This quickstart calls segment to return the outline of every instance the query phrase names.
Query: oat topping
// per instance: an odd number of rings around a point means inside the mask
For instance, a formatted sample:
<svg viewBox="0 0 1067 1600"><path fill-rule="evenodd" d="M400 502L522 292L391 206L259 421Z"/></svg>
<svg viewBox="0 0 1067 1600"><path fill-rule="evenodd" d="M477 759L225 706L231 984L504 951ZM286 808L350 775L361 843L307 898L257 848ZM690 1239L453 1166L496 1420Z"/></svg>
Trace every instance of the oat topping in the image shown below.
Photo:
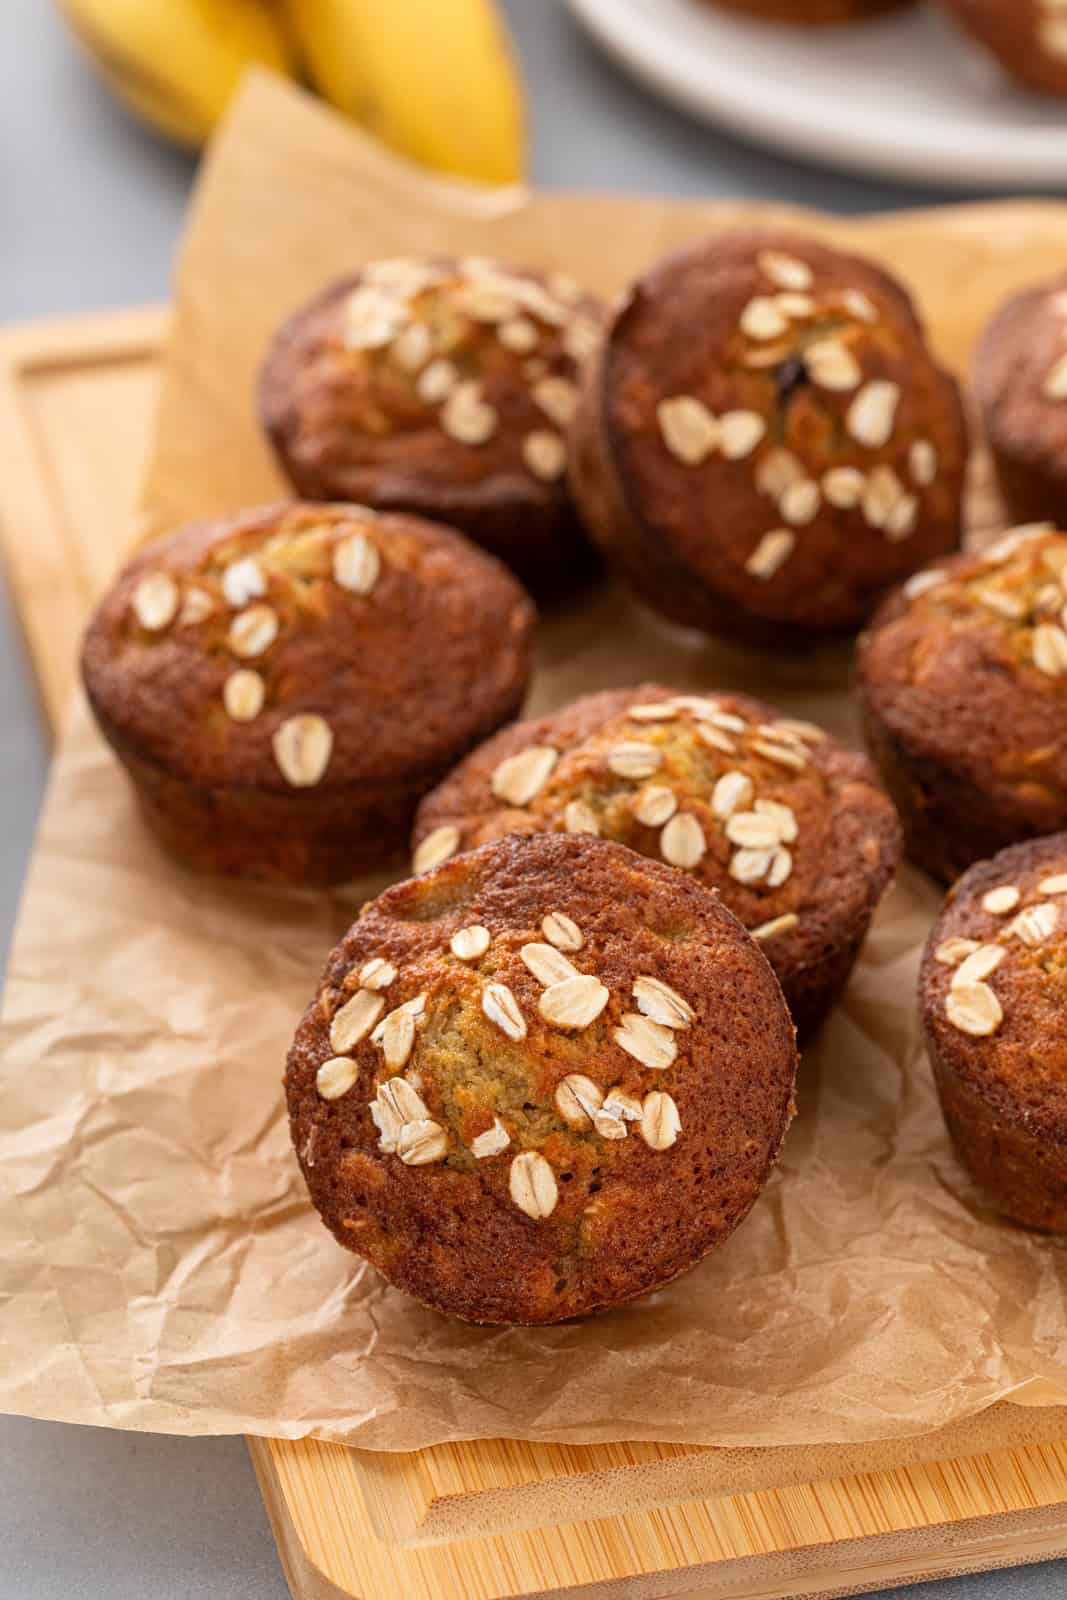
<svg viewBox="0 0 1067 1600"><path fill-rule="evenodd" d="M549 985L539 999L539 1010L544 1020L558 1027L580 1030L590 1026L602 1012L610 997L608 990L595 975L576 974Z"/></svg>
<svg viewBox="0 0 1067 1600"><path fill-rule="evenodd" d="M771 939L782 933L788 932L799 925L799 918L795 913L789 912L767 921L749 930L751 937L758 941Z"/></svg>
<svg viewBox="0 0 1067 1600"><path fill-rule="evenodd" d="M570 1074L557 1085L555 1096L556 1107L564 1121L574 1127L585 1127L592 1123L603 1102L603 1092L597 1084L583 1074Z"/></svg>
<svg viewBox="0 0 1067 1600"><path fill-rule="evenodd" d="M267 585L264 573L254 557L247 556L230 563L222 572L221 585L225 599L232 608L239 609L266 594Z"/></svg>
<svg viewBox="0 0 1067 1600"><path fill-rule="evenodd" d="M554 1173L546 1159L536 1151L525 1151L515 1157L511 1164L509 1176L509 1191L512 1200L517 1207L534 1220L541 1220L551 1215L558 1201L558 1189Z"/></svg>
<svg viewBox="0 0 1067 1600"><path fill-rule="evenodd" d="M441 1160L448 1151L448 1138L444 1129L435 1121L428 1119L419 1119L405 1124L401 1130L397 1143L396 1151L401 1161L410 1166L423 1165Z"/></svg>
<svg viewBox="0 0 1067 1600"><path fill-rule="evenodd" d="M195 625L205 620L214 613L215 607L212 596L204 589L197 586L192 586L186 590L178 617L179 624L188 625Z"/></svg>
<svg viewBox="0 0 1067 1600"><path fill-rule="evenodd" d="M1020 893L1017 887L1013 885L1003 885L990 890L983 896L981 904L986 911L995 915L1004 915L1015 909L1020 899Z"/></svg>
<svg viewBox="0 0 1067 1600"><path fill-rule="evenodd" d="M541 928L546 940L557 948L566 951L575 951L582 948L584 941L580 928L571 918L558 911L551 911L543 918Z"/></svg>
<svg viewBox="0 0 1067 1600"><path fill-rule="evenodd" d="M951 966L955 966L979 947L979 942L971 938L959 937L954 937L942 942L935 951L935 959L940 963Z"/></svg>
<svg viewBox="0 0 1067 1600"><path fill-rule="evenodd" d="M788 559L796 545L796 537L789 529L779 528L764 534L745 564L746 570L750 575L765 580L770 579Z"/></svg>
<svg viewBox="0 0 1067 1600"><path fill-rule="evenodd" d="M375 1042L380 1044L386 1064L391 1070L398 1071L405 1066L410 1056L415 1041L415 1018L409 1007L400 1007L386 1014L378 1028L374 1030Z"/></svg>
<svg viewBox="0 0 1067 1600"><path fill-rule="evenodd" d="M863 386L850 406L846 416L846 429L856 442L869 449L880 449L887 443L892 433L897 408L900 398L900 386L886 380L872 380Z"/></svg>
<svg viewBox="0 0 1067 1600"><path fill-rule="evenodd" d="M319 1096L326 1100L334 1100L346 1094L354 1085L357 1075L356 1065L350 1057L336 1056L325 1061L318 1069L316 1076L316 1086Z"/></svg>
<svg viewBox="0 0 1067 1600"><path fill-rule="evenodd" d="M532 393L535 403L551 421L564 428L572 422L577 406L578 393L577 386L570 380L560 376L552 375L541 379L533 385Z"/></svg>
<svg viewBox="0 0 1067 1600"><path fill-rule="evenodd" d="M450 942L451 951L459 960L470 961L479 959L488 951L490 943L490 934L488 928L478 923L459 930L454 934Z"/></svg>
<svg viewBox="0 0 1067 1600"><path fill-rule="evenodd" d="M510 1134L498 1117L494 1117L493 1125L471 1141L470 1148L476 1159L484 1159L503 1152L510 1144Z"/></svg>
<svg viewBox="0 0 1067 1600"><path fill-rule="evenodd" d="M414 852L412 867L416 875L428 872L443 864L453 857L459 849L460 839L459 829L451 825L444 825L435 829L423 839Z"/></svg>
<svg viewBox="0 0 1067 1600"><path fill-rule="evenodd" d="M668 1094L661 1091L652 1091L643 1099L640 1123L640 1132L645 1141L653 1150L662 1151L671 1147L676 1141L681 1129L681 1123L675 1100Z"/></svg>
<svg viewBox="0 0 1067 1600"><path fill-rule="evenodd" d="M536 797L550 777L558 759L558 751L548 746L531 746L501 762L494 770L491 781L492 792L497 798L517 807L523 807Z"/></svg>
<svg viewBox="0 0 1067 1600"><path fill-rule="evenodd" d="M950 1022L960 1031L976 1037L988 1036L996 1031L1003 1019L1003 1011L995 993L987 984L976 984L968 987L951 988L946 998L946 1013Z"/></svg>
<svg viewBox="0 0 1067 1600"><path fill-rule="evenodd" d="M695 1019L695 1013L687 1001L678 992L662 981L650 976L639 976L634 983L632 991L641 1013L655 1022L672 1029L687 1029Z"/></svg>
<svg viewBox="0 0 1067 1600"><path fill-rule="evenodd" d="M381 562L379 553L375 545L365 534L356 533L340 541L334 546L332 566L334 579L340 587L358 595L367 595L372 591L380 576Z"/></svg>
<svg viewBox="0 0 1067 1600"><path fill-rule="evenodd" d="M566 465L566 445L559 435L548 430L533 430L525 436L522 446L523 459L530 472L537 478L546 482L556 481L563 476Z"/></svg>
<svg viewBox="0 0 1067 1600"><path fill-rule="evenodd" d="M358 978L359 987L376 991L387 989L397 978L397 968L385 958L376 957L367 961L360 970Z"/></svg>
<svg viewBox="0 0 1067 1600"><path fill-rule="evenodd" d="M542 986L547 987L580 975L578 970L557 947L547 943L532 942L523 945L520 951L520 957L524 964Z"/></svg>
<svg viewBox="0 0 1067 1600"><path fill-rule="evenodd" d="M485 400L480 380L461 380L451 390L440 412L440 426L448 436L463 444L478 445L486 442L495 432L498 420L498 411Z"/></svg>
<svg viewBox="0 0 1067 1600"><path fill-rule="evenodd" d="M234 654L246 660L261 656L274 642L278 635L279 625L277 613L268 605L260 603L251 606L234 617L230 625L228 636L229 645Z"/></svg>
<svg viewBox="0 0 1067 1600"><path fill-rule="evenodd" d="M223 686L223 705L229 717L236 722L246 722L255 720L263 706L266 692L263 678L255 670L239 669L229 675Z"/></svg>
<svg viewBox="0 0 1067 1600"><path fill-rule="evenodd" d="M343 1055L349 1052L368 1035L381 1016L385 1008L385 1001L381 994L361 988L334 1014L329 1031L330 1045L337 1055Z"/></svg>
<svg viewBox="0 0 1067 1600"><path fill-rule="evenodd" d="M482 1007L485 1016L513 1040L519 1041L526 1037L527 1029L526 1023L518 1004L511 990L503 983L495 982L489 984L483 992Z"/></svg>
<svg viewBox="0 0 1067 1600"><path fill-rule="evenodd" d="M277 765L285 778L294 787L311 787L319 783L325 773L331 757L333 745L332 730L324 718L314 713L303 713L291 717L279 724L272 738L272 748Z"/></svg>
<svg viewBox="0 0 1067 1600"><path fill-rule="evenodd" d="M760 269L776 286L787 290L802 291L810 289L814 283L814 273L807 263L785 253L768 249L761 252L757 258L757 264Z"/></svg>
<svg viewBox="0 0 1067 1600"><path fill-rule="evenodd" d="M1035 947L1041 944L1056 930L1059 920L1059 908L1051 903L1046 902L1036 904L1021 911L1008 926L1006 934L1019 938L1026 946Z"/></svg>
<svg viewBox="0 0 1067 1600"><path fill-rule="evenodd" d="M650 777L658 770L662 763L661 753L655 746L634 741L621 743L609 753L608 760L609 769L618 776L638 780Z"/></svg>
<svg viewBox="0 0 1067 1600"><path fill-rule="evenodd" d="M643 826L660 827L672 817L677 809L677 800L672 790L662 785L648 785L635 796L633 805L635 817Z"/></svg>
<svg viewBox="0 0 1067 1600"><path fill-rule="evenodd" d="M133 592L132 604L135 614L142 627L150 631L160 631L172 621L177 612L179 601L179 589L173 578L166 572L155 572L142 575Z"/></svg>
<svg viewBox="0 0 1067 1600"><path fill-rule="evenodd" d="M595 836L599 835L599 823L595 813L589 805L582 801L576 800L568 803L564 812L564 829L569 833Z"/></svg>
<svg viewBox="0 0 1067 1600"><path fill-rule="evenodd" d="M699 465L718 445L720 434L720 424L699 399L686 395L679 395L659 402L656 413L663 442L672 455L687 465Z"/></svg>
<svg viewBox="0 0 1067 1600"><path fill-rule="evenodd" d="M676 1058L677 1048L672 1029L664 1026L639 1013L630 1012L622 1015L619 1026L614 1029L612 1036L619 1047L643 1065L653 1070L665 1070L671 1066Z"/></svg>
<svg viewBox="0 0 1067 1600"><path fill-rule="evenodd" d="M669 864L684 869L691 869L698 865L706 851L706 840L699 823L692 815L685 813L675 813L665 825L660 836L660 850L664 860Z"/></svg>

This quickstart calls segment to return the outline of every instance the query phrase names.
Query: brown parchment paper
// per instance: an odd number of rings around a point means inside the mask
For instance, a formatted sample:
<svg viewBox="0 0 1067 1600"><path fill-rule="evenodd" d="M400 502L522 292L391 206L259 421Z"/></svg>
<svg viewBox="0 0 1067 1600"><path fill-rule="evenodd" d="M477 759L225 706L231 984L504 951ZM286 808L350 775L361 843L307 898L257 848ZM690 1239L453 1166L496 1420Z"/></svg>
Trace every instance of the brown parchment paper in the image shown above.
<svg viewBox="0 0 1067 1600"><path fill-rule="evenodd" d="M334 1244L312 1213L288 1141L279 1082L288 1038L327 952L372 884L333 897L236 886L194 877L162 858L141 828L128 789L78 701L56 764L22 908L6 994L0 1110L0 1407L42 1417L186 1433L304 1434L386 1450L483 1435L580 1442L643 1439L746 1445L852 1442L920 1433L1009 1398L1033 1404L1067 1403L1064 1247L992 1216L950 1152L919 1040L913 997L919 947L939 899L936 890L908 868L886 900L842 1005L803 1063L799 1115L769 1189L726 1247L666 1291L614 1314L552 1329L471 1329L419 1308ZM742 214L737 209L604 198L489 194L413 174L298 93L261 78L250 84L204 169L180 260L175 330L145 501L146 529L277 494L280 485L255 429L250 396L257 357L274 320L331 274L383 251L455 248L559 266L609 291L661 249ZM587 690L657 675L686 688L751 688L855 741L844 654L783 663L743 656L656 622L607 586L544 623L531 710ZM1001 295L1067 258L1067 207L980 207L847 224L805 217L805 224L883 254L916 288L945 356L962 367L979 323ZM992 524L997 511L978 474L971 525Z"/></svg>

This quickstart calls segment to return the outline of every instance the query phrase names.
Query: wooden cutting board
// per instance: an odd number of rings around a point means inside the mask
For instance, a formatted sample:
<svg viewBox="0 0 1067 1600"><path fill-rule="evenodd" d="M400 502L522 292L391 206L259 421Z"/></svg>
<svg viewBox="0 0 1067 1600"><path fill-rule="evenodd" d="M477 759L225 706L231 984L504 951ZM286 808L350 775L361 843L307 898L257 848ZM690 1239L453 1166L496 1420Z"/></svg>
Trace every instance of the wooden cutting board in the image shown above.
<svg viewBox="0 0 1067 1600"><path fill-rule="evenodd" d="M534 1596L601 1597L622 1600L687 1593L708 1600L776 1600L855 1593L928 1577L1041 1560L1067 1551L1067 1410L1005 1407L923 1439L845 1449L730 1451L677 1445L623 1444L583 1447L485 1440L390 1456L319 1443L248 1440L292 1592L297 1600L514 1600ZM137 489L152 427L166 313L148 309L0 331L0 544L48 719L57 727L69 694L84 615L133 540Z"/></svg>

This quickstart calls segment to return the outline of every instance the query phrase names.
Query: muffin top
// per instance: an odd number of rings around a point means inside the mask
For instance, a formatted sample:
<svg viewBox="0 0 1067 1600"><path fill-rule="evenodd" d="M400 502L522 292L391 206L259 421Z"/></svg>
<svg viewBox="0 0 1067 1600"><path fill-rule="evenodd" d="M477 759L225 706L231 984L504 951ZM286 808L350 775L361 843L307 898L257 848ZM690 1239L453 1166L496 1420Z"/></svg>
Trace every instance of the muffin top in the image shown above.
<svg viewBox="0 0 1067 1600"><path fill-rule="evenodd" d="M899 848L895 815L865 757L846 751L813 724L783 717L774 708L745 696L680 694L655 683L594 694L546 717L510 726L472 752L422 803L416 827L415 870L504 834L549 830L604 836L692 875L699 883L718 890L733 913L761 941L780 976L848 938L882 892L894 868Z"/></svg>
<svg viewBox="0 0 1067 1600"><path fill-rule="evenodd" d="M530 499L553 503L561 491L565 465L564 435L575 407L577 369L599 342L600 307L563 274L542 275L478 257L383 260L331 286L282 325L265 359L259 382L260 415L299 487L321 484L330 495L387 506L429 507L443 517L466 514L473 501Z"/></svg>
<svg viewBox="0 0 1067 1600"><path fill-rule="evenodd" d="M392 1282L441 1311L484 1322L549 1322L625 1301L672 1279L725 1237L749 1210L775 1160L791 1114L796 1055L791 1023L768 962L729 912L695 882L605 841L555 835L502 839L391 889L367 907L329 959L321 986L300 1024L287 1064L287 1090L294 1141L313 1200L338 1239L370 1259Z"/></svg>
<svg viewBox="0 0 1067 1600"><path fill-rule="evenodd" d="M668 258L637 283L615 317L591 382L629 509L717 594L759 616L833 630L852 626L866 614L879 591L958 542L966 436L957 386L933 361L911 302L902 288L876 265L797 235L747 232L718 236Z"/></svg>
<svg viewBox="0 0 1067 1600"><path fill-rule="evenodd" d="M975 365L975 385L985 420L997 446L1008 452L1022 464L1067 479L1067 272L1051 280L1019 293L1003 304L988 324L979 343ZM1063 24L1067 36L1067 15Z"/></svg>
<svg viewBox="0 0 1067 1600"><path fill-rule="evenodd" d="M919 979L924 1018L937 1055L987 1100L995 1113L1010 1122L1023 1117L1031 1134L1067 1141L1067 833L1013 845L970 869L959 882L930 934Z"/></svg>
<svg viewBox="0 0 1067 1600"><path fill-rule="evenodd" d="M913 755L959 773L1037 829L1046 830L1067 814L1067 536L1042 528L1023 528L1006 535L980 554L957 556L914 577L883 604L860 648L859 671L865 697L876 715Z"/></svg>
<svg viewBox="0 0 1067 1600"><path fill-rule="evenodd" d="M503 566L448 529L399 515L378 516L359 506L293 504L251 511L232 518L184 528L149 545L129 564L98 607L84 640L82 665L92 705L116 743L196 784L274 790L396 780L440 768L508 715L527 678L533 607Z"/></svg>

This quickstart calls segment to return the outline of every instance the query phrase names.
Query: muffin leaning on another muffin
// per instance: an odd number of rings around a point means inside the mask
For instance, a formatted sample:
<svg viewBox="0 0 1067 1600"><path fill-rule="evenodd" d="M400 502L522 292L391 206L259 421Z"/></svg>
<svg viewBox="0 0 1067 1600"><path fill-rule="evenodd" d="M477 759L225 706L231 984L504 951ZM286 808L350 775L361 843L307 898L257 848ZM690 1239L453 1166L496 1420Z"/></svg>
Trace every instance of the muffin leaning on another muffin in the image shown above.
<svg viewBox="0 0 1067 1600"><path fill-rule="evenodd" d="M562 831L603 835L685 872L722 896L724 902L761 943L779 979L798 1031L810 1036L846 982L876 906L895 868L900 846L897 820L868 760L841 747L815 726L781 716L774 708L742 695L680 695L657 684L593 694L545 717L506 728L468 756L420 806L415 833L416 870L510 832Z"/></svg>
<svg viewBox="0 0 1067 1600"><path fill-rule="evenodd" d="M559 593L589 570L593 559L566 488L564 435L573 413L579 369L599 340L601 306L562 274L539 275L478 257L387 260L370 263L296 311L278 331L263 363L259 381L259 413L284 470L299 493L310 499L347 500L424 515L456 526L511 566L540 596Z"/></svg>
<svg viewBox="0 0 1067 1600"><path fill-rule="evenodd" d="M1021 528L980 554L959 556L910 580L878 613L858 655L858 685L868 745L901 816L908 854L933 875L949 882L973 862L1021 839L1063 829L1067 820L1067 535Z"/></svg>
<svg viewBox="0 0 1067 1600"><path fill-rule="evenodd" d="M417 801L467 749L517 712L525 692L533 607L504 568L450 530L403 516L380 516L356 506L299 504L261 509L180 530L149 545L127 567L99 606L84 637L82 670L92 709L133 782L144 816L163 844L198 869L317 885L338 882L385 863L404 847Z"/></svg>
<svg viewBox="0 0 1067 1600"><path fill-rule="evenodd" d="M368 906L329 959L323 980L296 1033L285 1074L292 1136L313 1201L338 1241L367 1258L390 1282L438 1310L478 1322L547 1323L617 1305L664 1285L721 1243L746 1215L770 1174L792 1114L796 1055L792 1027L777 983L762 953L715 897L674 871L603 840L542 835L499 840L390 890Z"/></svg>
<svg viewBox="0 0 1067 1600"><path fill-rule="evenodd" d="M1067 95L1067 12L1058 0L942 0L942 4L973 40L1011 76L1029 86L1053 95Z"/></svg>
<svg viewBox="0 0 1067 1600"><path fill-rule="evenodd" d="M1067 273L1015 295L1002 305L986 327L977 350L974 373L975 389L982 421L989 442L1002 495L1012 516L1019 521L1047 519L1067 525Z"/></svg>
<svg viewBox="0 0 1067 1600"><path fill-rule="evenodd" d="M873 263L792 234L745 232L719 235L664 260L636 284L615 314L600 352L588 367L571 439L572 485L590 531L642 599L677 621L756 643L798 647L821 635L846 632L859 626L884 590L933 557L958 546L966 434L957 386L934 362L904 289Z"/></svg>
<svg viewBox="0 0 1067 1600"><path fill-rule="evenodd" d="M806 24L833 24L865 21L911 5L915 0L711 0L721 9L763 20L797 25Z"/></svg>
<svg viewBox="0 0 1067 1600"><path fill-rule="evenodd" d="M920 998L928 1045L947 1125L963 1161L1002 1211L1021 1221L1044 1229L1067 1231L1067 833L1013 846L966 872L929 935L920 977Z"/></svg>

